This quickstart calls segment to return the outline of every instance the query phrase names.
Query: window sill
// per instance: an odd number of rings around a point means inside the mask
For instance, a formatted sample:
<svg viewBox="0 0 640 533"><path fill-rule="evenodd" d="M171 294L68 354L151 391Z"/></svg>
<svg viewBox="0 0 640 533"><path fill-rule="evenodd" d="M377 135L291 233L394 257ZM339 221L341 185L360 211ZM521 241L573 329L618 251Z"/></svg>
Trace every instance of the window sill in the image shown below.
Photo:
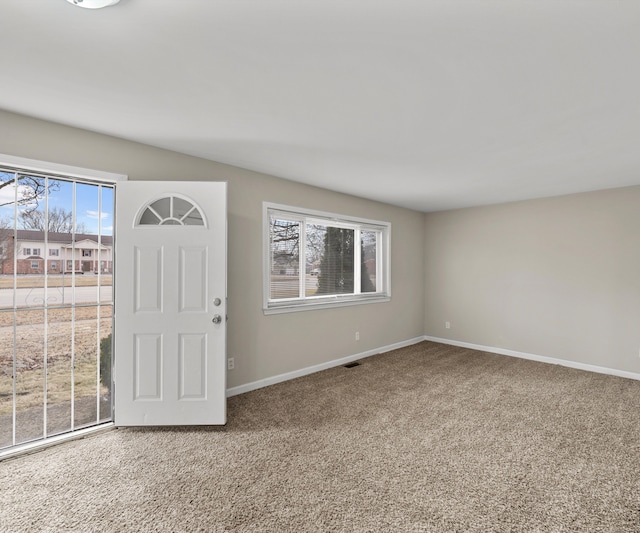
<svg viewBox="0 0 640 533"><path fill-rule="evenodd" d="M381 295L373 297L348 299L338 299L320 302L316 301L290 302L274 304L270 307L264 307L262 312L266 315L318 310L368 304L381 303L389 302L392 298L388 295Z"/></svg>

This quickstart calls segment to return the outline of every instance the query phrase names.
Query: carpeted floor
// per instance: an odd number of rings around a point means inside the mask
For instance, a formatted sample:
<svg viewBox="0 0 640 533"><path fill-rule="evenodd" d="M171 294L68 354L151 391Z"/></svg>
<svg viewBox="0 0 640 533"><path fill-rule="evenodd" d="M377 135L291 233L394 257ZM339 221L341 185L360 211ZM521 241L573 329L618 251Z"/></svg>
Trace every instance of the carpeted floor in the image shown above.
<svg viewBox="0 0 640 533"><path fill-rule="evenodd" d="M112 431L0 463L0 531L248 531L281 532L330 531L536 531L640 532L640 382L426 342L366 359L353 369L339 367L229 399L229 423L225 428L127 429Z"/></svg>

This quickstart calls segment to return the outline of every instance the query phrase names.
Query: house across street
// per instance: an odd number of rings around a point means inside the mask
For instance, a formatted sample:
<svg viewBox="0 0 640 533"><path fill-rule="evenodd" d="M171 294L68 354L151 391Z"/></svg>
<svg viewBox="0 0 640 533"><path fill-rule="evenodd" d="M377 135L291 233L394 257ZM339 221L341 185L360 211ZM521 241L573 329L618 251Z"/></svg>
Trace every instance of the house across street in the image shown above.
<svg viewBox="0 0 640 533"><path fill-rule="evenodd" d="M33 230L19 230L15 233L9 230L0 230L0 274L13 274L15 269L18 274L55 274L75 272L80 273L113 273L113 237L108 235L59 233L48 232L45 240L45 232Z"/></svg>

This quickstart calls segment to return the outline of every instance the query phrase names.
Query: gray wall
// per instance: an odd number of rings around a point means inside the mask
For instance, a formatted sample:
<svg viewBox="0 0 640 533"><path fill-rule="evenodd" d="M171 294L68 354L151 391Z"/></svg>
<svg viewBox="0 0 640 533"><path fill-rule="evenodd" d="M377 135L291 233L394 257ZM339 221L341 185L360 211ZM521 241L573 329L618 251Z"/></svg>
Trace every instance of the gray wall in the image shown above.
<svg viewBox="0 0 640 533"><path fill-rule="evenodd" d="M220 180L229 181L229 356L236 357L236 369L228 374L228 385L232 387L425 335L640 373L640 186L485 207L433 213L426 215L148 146L0 111L0 153L126 174L133 180ZM392 221L392 302L388 303L266 316L262 314L262 200L377 219ZM354 341L354 331L360 331L361 341ZM448 319L452 329L443 328Z"/></svg>
<svg viewBox="0 0 640 533"><path fill-rule="evenodd" d="M425 219L425 335L640 373L640 187L630 187L484 207L428 214ZM445 329L445 321L450 321L451 329Z"/></svg>
<svg viewBox="0 0 640 533"><path fill-rule="evenodd" d="M233 387L421 336L424 328L424 308L421 296L424 291L424 214L333 192L124 140L0 111L0 153L128 175L130 180L198 180L229 181L229 221L228 294L229 300L228 355L235 357L235 369L228 374L228 386ZM392 222L392 302L265 316L262 312L262 201L280 203ZM360 341L355 341L355 330L360 331Z"/></svg>

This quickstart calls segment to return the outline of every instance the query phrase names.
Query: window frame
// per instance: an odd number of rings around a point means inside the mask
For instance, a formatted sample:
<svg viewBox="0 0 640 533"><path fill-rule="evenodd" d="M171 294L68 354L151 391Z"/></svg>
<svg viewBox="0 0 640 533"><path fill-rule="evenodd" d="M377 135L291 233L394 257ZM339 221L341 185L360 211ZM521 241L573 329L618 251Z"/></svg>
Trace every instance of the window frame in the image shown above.
<svg viewBox="0 0 640 533"><path fill-rule="evenodd" d="M267 202L263 202L263 311L265 315L358 305L389 302L391 298L391 222L370 219ZM288 219L306 224L311 223L356 230L359 236L361 231L380 231L380 240L376 256L376 265L383 273L375 280L381 284L376 292L337 294L318 297L299 296L294 298L271 299L271 260L270 219L272 215L280 215ZM299 249L307 249L302 242ZM306 264L306 256L304 261L299 262ZM304 239L304 229L301 233ZM354 252L359 257L359 252ZM362 264L359 260L356 264Z"/></svg>

